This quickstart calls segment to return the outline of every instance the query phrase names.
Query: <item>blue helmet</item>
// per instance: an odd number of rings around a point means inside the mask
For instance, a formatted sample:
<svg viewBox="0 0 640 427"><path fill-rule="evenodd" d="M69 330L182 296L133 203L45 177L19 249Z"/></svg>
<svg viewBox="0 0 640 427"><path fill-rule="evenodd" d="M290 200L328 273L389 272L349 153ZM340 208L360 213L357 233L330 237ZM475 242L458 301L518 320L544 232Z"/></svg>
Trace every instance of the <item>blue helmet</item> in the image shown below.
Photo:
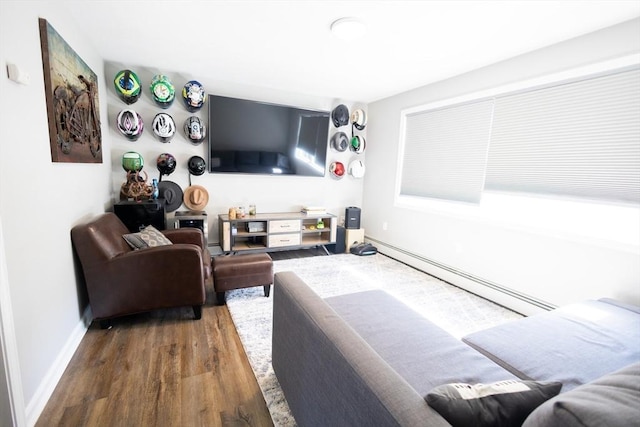
<svg viewBox="0 0 640 427"><path fill-rule="evenodd" d="M192 80L187 82L183 88L182 93L183 100L188 111L193 112L200 110L203 106L206 100L206 94L204 89L202 85L198 81Z"/></svg>

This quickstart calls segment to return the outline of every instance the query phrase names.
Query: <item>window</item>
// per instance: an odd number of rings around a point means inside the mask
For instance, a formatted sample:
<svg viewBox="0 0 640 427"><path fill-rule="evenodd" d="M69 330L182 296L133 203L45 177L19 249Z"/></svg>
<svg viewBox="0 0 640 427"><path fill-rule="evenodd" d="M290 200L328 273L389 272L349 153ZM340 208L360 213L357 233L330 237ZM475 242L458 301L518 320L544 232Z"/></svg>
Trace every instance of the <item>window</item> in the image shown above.
<svg viewBox="0 0 640 427"><path fill-rule="evenodd" d="M485 191L503 191L515 193L551 195L602 202L622 202L640 206L640 67L635 65L608 72L480 97L449 105L433 105L405 111L402 116L403 133L400 157L400 179L398 195L479 203Z"/></svg>
<svg viewBox="0 0 640 427"><path fill-rule="evenodd" d="M406 138L402 176L401 195L428 197L467 202L479 202L483 187L493 108L493 101L484 101L407 115L405 128Z"/></svg>

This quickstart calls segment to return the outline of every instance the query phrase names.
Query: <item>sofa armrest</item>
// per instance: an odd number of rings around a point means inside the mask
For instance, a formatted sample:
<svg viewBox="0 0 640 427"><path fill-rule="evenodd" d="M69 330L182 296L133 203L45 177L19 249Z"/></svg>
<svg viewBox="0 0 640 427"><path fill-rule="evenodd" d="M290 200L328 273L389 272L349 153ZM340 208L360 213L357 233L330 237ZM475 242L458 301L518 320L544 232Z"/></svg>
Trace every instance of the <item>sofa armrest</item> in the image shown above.
<svg viewBox="0 0 640 427"><path fill-rule="evenodd" d="M353 426L413 426L417 425L450 426L447 422L402 378L348 325L316 294L293 272L281 272L275 274L274 285L272 352L272 363L276 375L298 424L306 426L346 425Z"/></svg>
<svg viewBox="0 0 640 427"><path fill-rule="evenodd" d="M90 300L94 318L99 319L168 307L204 305L206 297L204 283L204 276L201 247L190 244L175 244L132 251L113 258L105 263L98 264L85 271L85 275L93 275L92 280L87 280Z"/></svg>

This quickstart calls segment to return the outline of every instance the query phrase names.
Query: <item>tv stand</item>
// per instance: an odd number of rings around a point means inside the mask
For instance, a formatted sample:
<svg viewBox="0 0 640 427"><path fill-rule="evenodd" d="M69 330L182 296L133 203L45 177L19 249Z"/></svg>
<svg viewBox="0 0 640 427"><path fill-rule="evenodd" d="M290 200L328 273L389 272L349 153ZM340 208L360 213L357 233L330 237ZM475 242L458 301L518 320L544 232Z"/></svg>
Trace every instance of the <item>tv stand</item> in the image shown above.
<svg viewBox="0 0 640 427"><path fill-rule="evenodd" d="M230 219L228 214L219 214L220 247L224 253L244 253L288 250L322 246L336 243L337 223L337 217L331 214L313 215L297 212L292 213L271 213L251 215L247 215L243 218ZM324 227L317 227L320 220Z"/></svg>

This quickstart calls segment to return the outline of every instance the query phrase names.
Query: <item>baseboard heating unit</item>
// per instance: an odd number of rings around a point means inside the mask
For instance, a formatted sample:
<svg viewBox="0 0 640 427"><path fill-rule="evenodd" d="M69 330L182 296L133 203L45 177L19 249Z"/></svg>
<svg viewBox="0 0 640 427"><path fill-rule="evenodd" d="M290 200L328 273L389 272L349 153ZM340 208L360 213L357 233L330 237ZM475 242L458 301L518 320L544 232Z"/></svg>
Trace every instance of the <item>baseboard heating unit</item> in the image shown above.
<svg viewBox="0 0 640 427"><path fill-rule="evenodd" d="M437 261L421 256L406 250L386 243L377 239L365 235L365 240L375 243L380 253L410 266L455 286L463 289L523 314L528 315L536 312L554 309L558 307L553 305L506 287L473 275Z"/></svg>

